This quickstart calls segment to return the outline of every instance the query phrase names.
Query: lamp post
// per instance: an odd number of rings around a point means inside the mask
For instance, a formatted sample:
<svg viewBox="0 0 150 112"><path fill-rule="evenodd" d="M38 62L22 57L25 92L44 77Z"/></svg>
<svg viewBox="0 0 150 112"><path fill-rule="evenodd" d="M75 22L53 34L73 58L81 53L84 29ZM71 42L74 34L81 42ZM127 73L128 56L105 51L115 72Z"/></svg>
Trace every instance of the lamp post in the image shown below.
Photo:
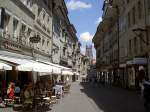
<svg viewBox="0 0 150 112"><path fill-rule="evenodd" d="M119 39L120 41L119 37L120 39L120 33L119 29L120 31L120 26L119 22L121 22L119 20L120 14L118 5L113 6L110 2L110 6L108 7L116 9L117 18L116 22L117 20L117 59L118 57L117 62L117 75L119 76L120 62L120 44ZM116 77L115 75L114 79L117 80L115 79ZM117 83L119 83L118 81ZM120 80L120 79L119 78L119 80ZM116 83L116 82L115 81L115 83Z"/></svg>

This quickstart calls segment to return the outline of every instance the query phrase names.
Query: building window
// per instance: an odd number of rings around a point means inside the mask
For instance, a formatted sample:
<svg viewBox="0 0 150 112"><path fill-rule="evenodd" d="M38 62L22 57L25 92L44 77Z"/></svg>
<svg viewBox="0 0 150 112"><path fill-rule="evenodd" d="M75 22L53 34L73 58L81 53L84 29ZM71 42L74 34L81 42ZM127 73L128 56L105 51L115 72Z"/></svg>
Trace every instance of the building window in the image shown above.
<svg viewBox="0 0 150 112"><path fill-rule="evenodd" d="M7 32L8 32L8 26L10 19L10 15L6 14L4 16L4 31Z"/></svg>
<svg viewBox="0 0 150 112"><path fill-rule="evenodd" d="M62 37L65 37L65 30L63 28L62 33Z"/></svg>
<svg viewBox="0 0 150 112"><path fill-rule="evenodd" d="M53 24L54 22L54 28L55 34L56 32L59 37L60 35L60 19L56 16L55 15L53 20L54 20Z"/></svg>
<svg viewBox="0 0 150 112"><path fill-rule="evenodd" d="M132 10L132 21L134 25L136 21L135 8L135 6Z"/></svg>
<svg viewBox="0 0 150 112"><path fill-rule="evenodd" d="M44 44L45 40L43 38L42 41L42 47Z"/></svg>
<svg viewBox="0 0 150 112"><path fill-rule="evenodd" d="M31 29L29 27L27 31L27 36L30 37L31 31Z"/></svg>
<svg viewBox="0 0 150 112"><path fill-rule="evenodd" d="M128 13L128 27L132 26L131 25L130 17L130 13Z"/></svg>
<svg viewBox="0 0 150 112"><path fill-rule="evenodd" d="M63 48L63 54L65 57L66 48Z"/></svg>
<svg viewBox="0 0 150 112"><path fill-rule="evenodd" d="M138 3L138 17L140 20L142 16L142 12L143 8L142 5L141 0L139 0ZM148 1L149 1L150 0L148 0Z"/></svg>
<svg viewBox="0 0 150 112"><path fill-rule="evenodd" d="M145 37L144 36L142 33L140 35L139 33L140 41L140 50L142 53L143 49L143 42L141 38Z"/></svg>
<svg viewBox="0 0 150 112"><path fill-rule="evenodd" d="M47 39L47 46L49 46L49 41Z"/></svg>
<svg viewBox="0 0 150 112"><path fill-rule="evenodd" d="M148 11L150 14L150 0L147 0Z"/></svg>
<svg viewBox="0 0 150 112"><path fill-rule="evenodd" d="M17 35L17 30L18 24L18 20L14 19L13 20L13 37L15 37L16 39Z"/></svg>
<svg viewBox="0 0 150 112"><path fill-rule="evenodd" d="M43 12L43 21L45 18L45 12Z"/></svg>
<svg viewBox="0 0 150 112"><path fill-rule="evenodd" d="M133 41L129 40L129 55L131 55L132 51L132 42Z"/></svg>
<svg viewBox="0 0 150 112"><path fill-rule="evenodd" d="M137 51L137 38L135 36L134 41L134 52L136 55Z"/></svg>
<svg viewBox="0 0 150 112"><path fill-rule="evenodd" d="M38 8L38 16L39 16L41 12L41 8Z"/></svg>
<svg viewBox="0 0 150 112"><path fill-rule="evenodd" d="M20 36L24 35L25 34L26 26L23 24L22 24L20 32Z"/></svg>
<svg viewBox="0 0 150 112"><path fill-rule="evenodd" d="M49 15L47 18L47 22L49 25Z"/></svg>

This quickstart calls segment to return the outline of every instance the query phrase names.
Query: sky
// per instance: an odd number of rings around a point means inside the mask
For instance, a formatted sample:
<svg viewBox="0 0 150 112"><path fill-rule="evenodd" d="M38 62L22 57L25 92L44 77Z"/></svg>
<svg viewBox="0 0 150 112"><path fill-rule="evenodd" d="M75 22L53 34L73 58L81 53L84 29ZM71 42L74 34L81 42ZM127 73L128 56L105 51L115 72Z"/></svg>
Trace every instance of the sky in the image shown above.
<svg viewBox="0 0 150 112"><path fill-rule="evenodd" d="M92 45L93 47L93 54L94 60L96 57L96 53L94 47L94 45L92 43L92 39L95 34L97 27L99 23L102 19L102 8L104 0L65 0L68 10L68 15L71 23L74 24L75 27L77 31L77 36L81 44L81 53L84 54L85 54L85 51L86 45Z"/></svg>

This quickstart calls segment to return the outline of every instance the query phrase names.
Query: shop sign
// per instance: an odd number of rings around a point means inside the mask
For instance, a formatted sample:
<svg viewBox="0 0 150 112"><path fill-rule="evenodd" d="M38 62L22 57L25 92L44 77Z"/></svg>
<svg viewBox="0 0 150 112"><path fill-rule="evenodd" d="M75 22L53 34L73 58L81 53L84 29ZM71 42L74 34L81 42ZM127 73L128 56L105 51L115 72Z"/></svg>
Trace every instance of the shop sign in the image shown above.
<svg viewBox="0 0 150 112"><path fill-rule="evenodd" d="M20 46L7 41L3 42L4 49L5 48L11 50L17 51L21 51L21 47Z"/></svg>
<svg viewBox="0 0 150 112"><path fill-rule="evenodd" d="M147 58L134 58L133 61L134 64L147 64Z"/></svg>

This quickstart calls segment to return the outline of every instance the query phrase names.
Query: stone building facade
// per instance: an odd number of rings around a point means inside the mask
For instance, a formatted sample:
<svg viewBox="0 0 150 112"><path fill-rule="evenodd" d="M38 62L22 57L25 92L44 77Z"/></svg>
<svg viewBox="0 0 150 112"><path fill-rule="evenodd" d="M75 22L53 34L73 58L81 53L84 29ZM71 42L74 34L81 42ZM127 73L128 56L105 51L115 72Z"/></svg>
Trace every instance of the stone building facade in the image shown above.
<svg viewBox="0 0 150 112"><path fill-rule="evenodd" d="M149 29L150 20L149 22L150 12L149 8L150 6L150 1L148 0L106 0L104 1L103 10L103 19L102 21L97 28L97 31L93 39L94 44L96 49L97 65L96 63L97 68L99 71L99 73L103 72L109 76L112 82L112 83L120 86L132 88L138 86L139 79L139 73L142 68L145 72L145 76L149 76L150 78L149 65L150 65L149 58L149 44L150 41L149 38L150 27Z"/></svg>
<svg viewBox="0 0 150 112"><path fill-rule="evenodd" d="M74 26L70 21L68 17L68 11L65 3L64 0L0 0L0 54L12 56L17 58L21 57L34 60L51 62L60 65L73 69L73 72L78 72L80 68L78 68L80 63L79 64L78 58L80 55L80 44L77 38L76 34L76 30Z"/></svg>

